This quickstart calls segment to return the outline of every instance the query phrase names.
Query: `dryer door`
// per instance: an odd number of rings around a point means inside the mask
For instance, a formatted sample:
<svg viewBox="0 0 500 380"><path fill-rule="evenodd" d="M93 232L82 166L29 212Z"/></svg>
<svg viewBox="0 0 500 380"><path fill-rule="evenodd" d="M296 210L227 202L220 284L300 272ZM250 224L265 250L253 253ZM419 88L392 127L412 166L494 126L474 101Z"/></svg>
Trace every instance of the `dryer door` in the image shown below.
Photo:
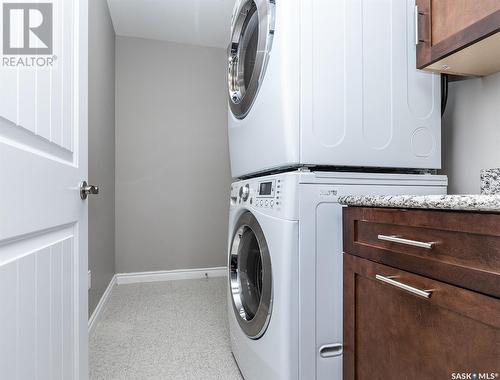
<svg viewBox="0 0 500 380"><path fill-rule="evenodd" d="M275 9L274 0L242 0L237 7L233 19L231 40L228 50L228 72L229 102L231 111L236 118L243 119L249 112L257 96L264 77L272 43L274 31Z"/></svg>
<svg viewBox="0 0 500 380"><path fill-rule="evenodd" d="M229 259L229 272L233 309L237 320L242 330L249 338L258 339L265 333L271 316L273 296L271 259L265 237L261 228L255 217L250 212L246 212L239 219L235 227Z"/></svg>

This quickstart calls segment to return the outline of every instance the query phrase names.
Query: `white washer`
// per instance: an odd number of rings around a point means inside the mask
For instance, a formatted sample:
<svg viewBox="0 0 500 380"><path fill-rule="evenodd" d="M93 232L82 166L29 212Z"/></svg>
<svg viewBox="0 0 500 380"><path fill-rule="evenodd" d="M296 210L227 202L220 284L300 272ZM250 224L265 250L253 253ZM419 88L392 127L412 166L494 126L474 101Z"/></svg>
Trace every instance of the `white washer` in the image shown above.
<svg viewBox="0 0 500 380"><path fill-rule="evenodd" d="M245 177L283 167L308 166L337 166L435 169L441 166L441 141L440 88L439 75L416 70L415 21L415 0L385 0L373 1L351 0L338 1L324 0L238 0L234 10L230 44L228 50L228 65L229 99L228 126L232 177Z"/></svg>
<svg viewBox="0 0 500 380"><path fill-rule="evenodd" d="M445 176L315 172L305 173L295 171L232 183L228 241L229 257L229 281L228 304L230 339L232 351L245 380L279 379L288 380L342 380L342 208L337 202L337 196L351 194L446 194L447 180Z"/></svg>

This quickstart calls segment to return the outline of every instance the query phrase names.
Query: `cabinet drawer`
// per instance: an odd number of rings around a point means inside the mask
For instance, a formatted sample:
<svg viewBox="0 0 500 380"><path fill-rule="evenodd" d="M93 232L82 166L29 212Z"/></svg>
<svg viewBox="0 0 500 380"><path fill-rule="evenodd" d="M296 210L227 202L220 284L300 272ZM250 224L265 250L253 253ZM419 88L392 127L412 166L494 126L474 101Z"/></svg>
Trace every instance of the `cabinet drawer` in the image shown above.
<svg viewBox="0 0 500 380"><path fill-rule="evenodd" d="M498 359L500 355L500 300L487 296L347 254L344 259L344 379L451 379L453 373L461 372L497 373L500 369Z"/></svg>
<svg viewBox="0 0 500 380"><path fill-rule="evenodd" d="M459 212L419 210L365 208L352 207L344 209L344 252L443 281L500 298L500 215Z"/></svg>

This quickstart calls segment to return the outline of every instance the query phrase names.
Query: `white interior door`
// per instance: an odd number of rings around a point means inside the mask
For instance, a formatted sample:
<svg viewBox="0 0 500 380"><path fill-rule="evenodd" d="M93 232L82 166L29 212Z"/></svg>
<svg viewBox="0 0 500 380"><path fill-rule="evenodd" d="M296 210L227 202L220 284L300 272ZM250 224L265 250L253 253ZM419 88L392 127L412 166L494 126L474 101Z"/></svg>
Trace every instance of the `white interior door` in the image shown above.
<svg viewBox="0 0 500 380"><path fill-rule="evenodd" d="M15 9L6 10L4 2L0 0L4 17L0 17L0 32L9 33L8 38L0 38L0 237L0 379L87 379L87 202L79 198L79 183L87 177L87 0L72 1L64 0L42 1L27 3L12 2ZM30 52L17 50L18 55L6 54L4 40L11 48L26 49ZM44 49L52 43L52 54L36 55L43 50L33 51L33 47ZM40 4L52 4L41 9L35 7Z"/></svg>

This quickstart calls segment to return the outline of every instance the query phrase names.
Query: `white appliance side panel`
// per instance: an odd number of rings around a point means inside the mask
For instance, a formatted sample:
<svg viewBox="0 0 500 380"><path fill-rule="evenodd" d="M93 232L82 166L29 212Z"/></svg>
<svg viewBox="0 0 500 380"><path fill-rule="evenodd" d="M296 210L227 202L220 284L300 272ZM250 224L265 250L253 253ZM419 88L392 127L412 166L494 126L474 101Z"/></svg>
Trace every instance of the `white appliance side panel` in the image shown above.
<svg viewBox="0 0 500 380"><path fill-rule="evenodd" d="M342 325L342 282L343 278L342 216L342 206L336 203L339 195L383 194L446 194L446 186L391 186L323 185L306 184L300 186L299 255L299 363L300 379L333 379L340 380L334 358L322 358L319 354L319 348L325 345L343 342Z"/></svg>
<svg viewBox="0 0 500 380"><path fill-rule="evenodd" d="M276 2L276 19L274 39L267 69L262 85L254 104L247 117L241 120L235 118L228 108L228 124L229 146L232 178L235 178L279 167L295 165L299 163L299 48L297 42L299 38L299 23L298 0L288 0L284 2Z"/></svg>
<svg viewBox="0 0 500 380"><path fill-rule="evenodd" d="M302 2L301 61L301 163L306 164L407 168L441 168L441 141L440 96L439 75L416 70L416 51L414 41L414 0L386 0L373 1L359 0L332 2L324 0Z"/></svg>

